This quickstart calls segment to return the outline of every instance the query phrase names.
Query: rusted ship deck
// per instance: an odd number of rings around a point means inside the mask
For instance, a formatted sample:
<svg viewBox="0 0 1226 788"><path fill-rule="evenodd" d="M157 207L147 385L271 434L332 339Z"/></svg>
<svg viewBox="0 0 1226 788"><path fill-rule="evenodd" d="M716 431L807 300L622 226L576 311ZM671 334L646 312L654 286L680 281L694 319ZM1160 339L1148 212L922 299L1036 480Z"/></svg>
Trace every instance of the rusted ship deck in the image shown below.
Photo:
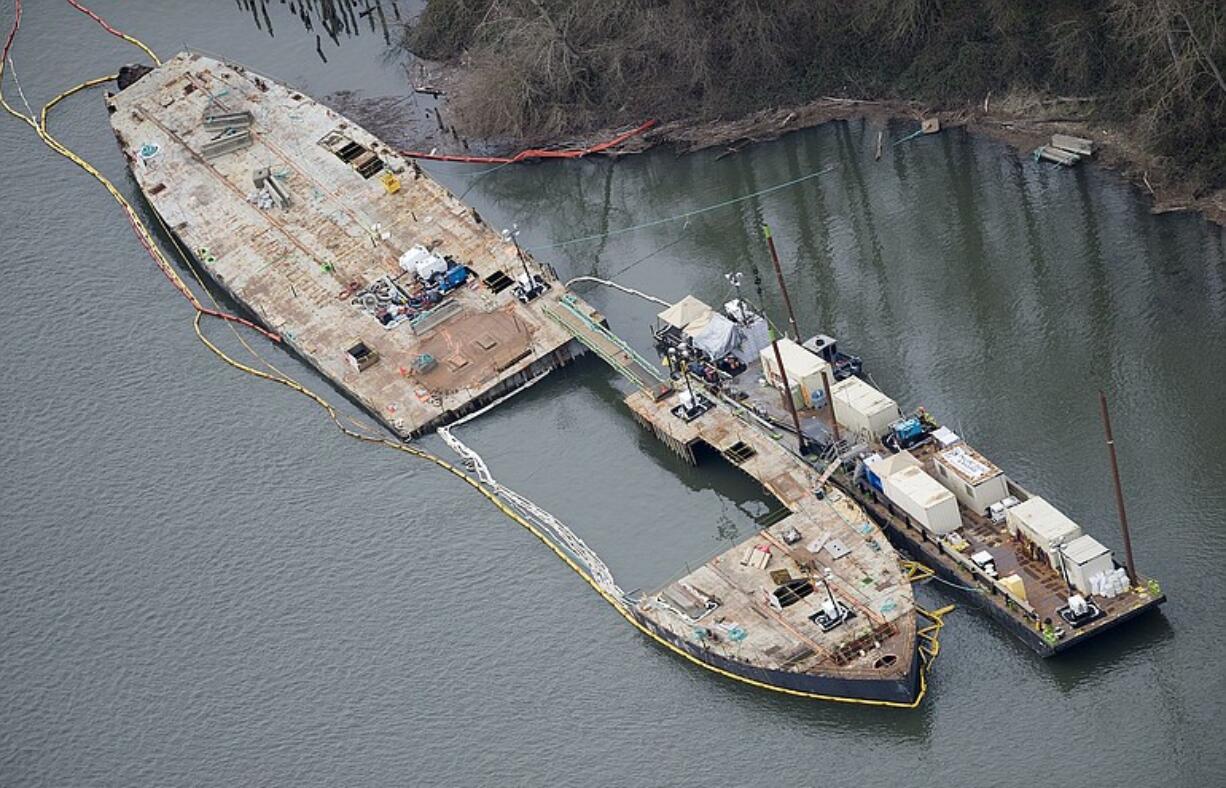
<svg viewBox="0 0 1226 788"><path fill-rule="evenodd" d="M493 401L506 392L589 349L635 383L638 391L627 400L637 417L690 456L703 444L721 453L762 483L787 509L788 516L635 604L620 602L641 626L708 666L766 686L823 697L864 699L911 706L922 693L923 649L917 648L916 606L898 558L882 534L854 501L838 494L820 499L815 471L728 404L717 403L695 420L669 413L681 397L655 366L607 329L602 316L563 287L548 268L538 265L422 171L355 124L299 92L237 66L195 54L181 54L108 95L112 126L138 184L166 227L218 284L334 383L401 436L415 436Z"/></svg>
<svg viewBox="0 0 1226 788"><path fill-rule="evenodd" d="M899 557L880 529L854 501L836 491L818 498L819 474L731 404L714 401L710 409L688 422L673 413L678 397L657 398L643 389L625 399L637 420L688 461L696 462L707 453L719 455L756 479L788 510L785 516L738 545L714 557L641 600L633 611L646 625L705 661L774 686L838 696L905 702L916 697L921 679L915 599ZM812 619L826 599L825 585L854 615L827 632ZM816 590L796 603L781 608L770 603L771 591L792 579L806 579Z"/></svg>
<svg viewBox="0 0 1226 788"><path fill-rule="evenodd" d="M416 166L351 121L293 89L238 66L184 52L107 99L112 126L137 181L153 209L214 280L315 367L402 437L417 435L493 400L531 377L568 362L584 349L544 311L564 294L549 272L530 259ZM410 293L415 275L400 264L403 255L419 245L470 270L468 282L389 328L375 314L388 303L379 297L394 286ZM550 287L528 304L519 302L511 285L526 267Z"/></svg>

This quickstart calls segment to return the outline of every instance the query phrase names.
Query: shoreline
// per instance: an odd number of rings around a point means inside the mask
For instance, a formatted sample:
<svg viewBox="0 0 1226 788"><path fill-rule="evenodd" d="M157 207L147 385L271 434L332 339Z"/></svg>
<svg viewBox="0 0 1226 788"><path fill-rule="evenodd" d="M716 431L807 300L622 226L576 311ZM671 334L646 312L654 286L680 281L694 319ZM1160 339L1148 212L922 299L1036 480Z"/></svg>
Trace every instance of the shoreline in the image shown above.
<svg viewBox="0 0 1226 788"><path fill-rule="evenodd" d="M1169 180L1160 160L1131 143L1126 129L1058 114L1070 104L1055 100L1045 106L1053 117L1039 117L977 106L954 110L929 111L919 102L900 100L866 100L825 97L802 105L768 109L730 120L697 121L690 119L666 122L605 155L631 155L659 146L672 147L679 155L723 147L724 155L735 155L748 145L775 140L787 134L832 122L865 119L882 126L893 120L910 120L918 126L923 118L939 118L943 130L959 128L1000 141L1024 156L1049 141L1053 132L1092 139L1096 149L1089 162L1110 169L1148 195L1152 214L1199 212L1207 221L1226 228L1226 188L1198 197L1187 184ZM582 138L580 144L605 138L616 130L602 130ZM885 148L887 156L891 144L887 138Z"/></svg>
<svg viewBox="0 0 1226 788"><path fill-rule="evenodd" d="M1149 196L1151 214L1199 212L1207 221L1226 228L1226 187L1197 197L1189 184L1171 178L1162 160L1134 143L1127 128L1083 118L1085 100L1077 98L1012 95L954 109L933 110L921 102L896 99L875 100L825 96L803 104L769 108L733 118L706 120L687 118L663 122L602 155L616 158L666 146L679 155L717 148L725 149L717 158L735 155L750 144L772 141L790 133L816 127L829 122L866 119L883 127L888 121L939 118L942 129L959 128L1000 141L1026 155L1058 133L1092 139L1096 148L1090 162L1110 169ZM403 149L453 154L510 155L530 147L583 148L602 142L647 119L642 118L561 139L546 140L530 137L465 138L450 120L446 95L458 86L461 65L419 62L419 69L405 69L409 80L417 70L416 88L411 80L406 98L362 100L347 90L327 98L340 102L342 111L356 114L358 120ZM438 95L417 90L426 85ZM406 102L413 104L406 114Z"/></svg>

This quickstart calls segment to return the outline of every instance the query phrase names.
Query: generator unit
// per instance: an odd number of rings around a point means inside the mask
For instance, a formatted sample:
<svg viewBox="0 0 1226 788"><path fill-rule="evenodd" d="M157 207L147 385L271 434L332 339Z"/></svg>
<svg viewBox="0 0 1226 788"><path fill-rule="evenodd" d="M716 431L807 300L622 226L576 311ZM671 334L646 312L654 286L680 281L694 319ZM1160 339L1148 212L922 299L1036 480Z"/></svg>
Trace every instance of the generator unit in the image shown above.
<svg viewBox="0 0 1226 788"><path fill-rule="evenodd" d="M802 347L816 354L831 365L834 378L837 382L852 376L860 376L863 370L862 359L858 356L839 351L836 339L828 335L818 334L802 343Z"/></svg>
<svg viewBox="0 0 1226 788"><path fill-rule="evenodd" d="M456 265L447 269L443 275L437 286L439 294L445 294L461 286L467 282L469 275L469 271L464 265Z"/></svg>
<svg viewBox="0 0 1226 788"><path fill-rule="evenodd" d="M911 416L897 421L892 424L888 433L884 436L883 441L887 446L895 450L906 450L926 442L930 438L931 432L918 416Z"/></svg>

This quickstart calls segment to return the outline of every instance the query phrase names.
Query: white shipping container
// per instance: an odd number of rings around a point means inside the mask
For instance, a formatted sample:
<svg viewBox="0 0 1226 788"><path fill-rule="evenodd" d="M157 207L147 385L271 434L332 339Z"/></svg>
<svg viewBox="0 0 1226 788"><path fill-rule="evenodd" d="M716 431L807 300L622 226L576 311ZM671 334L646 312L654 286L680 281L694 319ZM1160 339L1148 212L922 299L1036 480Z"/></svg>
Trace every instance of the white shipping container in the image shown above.
<svg viewBox="0 0 1226 788"><path fill-rule="evenodd" d="M894 422L900 418L901 412L895 402L869 384L858 378L853 376L833 384L831 388L834 416L839 425L858 435L870 435L875 438L879 438L887 433Z"/></svg>
<svg viewBox="0 0 1226 788"><path fill-rule="evenodd" d="M1006 520L1009 532L1014 535L1021 535L1044 551L1052 568L1059 570L1057 554L1058 548L1081 535L1081 527L1074 522L1041 497L1035 496L1006 510Z"/></svg>
<svg viewBox="0 0 1226 788"><path fill-rule="evenodd" d="M918 466L909 465L881 479L885 495L893 504L901 509L912 519L934 535L944 535L959 528L962 524L956 500L952 493L941 485Z"/></svg>
<svg viewBox="0 0 1226 788"><path fill-rule="evenodd" d="M1089 535L1082 535L1072 540L1061 548L1064 562L1065 571L1072 586L1083 593L1093 593L1091 579L1094 575L1110 573L1115 570L1112 551Z"/></svg>
<svg viewBox="0 0 1226 788"><path fill-rule="evenodd" d="M788 380L789 386L798 386L802 395L798 407L817 407L824 401L823 375L829 375L829 364L815 354L788 338L784 337L778 340L778 348ZM765 379L774 387L782 390L782 378L779 373L773 345L769 345L760 350L760 359Z"/></svg>
<svg viewBox="0 0 1226 788"><path fill-rule="evenodd" d="M969 509L980 514L987 512L989 507L1008 496L1006 477L996 466L972 448L963 443L939 452L933 457L935 479L953 492L960 502Z"/></svg>

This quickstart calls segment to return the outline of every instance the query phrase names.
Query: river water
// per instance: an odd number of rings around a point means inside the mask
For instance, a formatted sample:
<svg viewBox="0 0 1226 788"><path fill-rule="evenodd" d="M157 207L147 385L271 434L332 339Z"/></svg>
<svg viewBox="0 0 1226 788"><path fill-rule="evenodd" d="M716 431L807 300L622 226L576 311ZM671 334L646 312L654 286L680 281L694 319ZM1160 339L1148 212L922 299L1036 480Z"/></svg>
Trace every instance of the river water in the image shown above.
<svg viewBox="0 0 1226 788"><path fill-rule="evenodd" d="M1120 545L1095 397L1100 387L1110 395L1139 568L1159 579L1172 600L1162 611L1066 656L1044 662L968 605L949 616L927 700L911 713L799 701L752 690L678 661L632 630L549 552L457 481L419 461L342 438L309 401L221 366L193 337L189 309L149 262L107 193L6 116L0 124L0 192L3 196L0 419L0 785L1049 785L1210 785L1222 776L1226 673L1222 670L1226 411L1226 235L1196 216L1151 216L1141 193L1095 165L1055 171L997 143L953 131L904 143L872 161L876 129L860 123L832 124L723 157L652 152L637 157L500 168L434 165L432 172L496 226L521 225L523 243L565 276L598 273L673 300L691 292L714 304L728 298L726 271L770 271L757 223L772 223L803 333L830 332L863 357L876 383L907 406L923 405L1113 548ZM638 429L620 402L621 384L598 361L582 361L459 431L503 479L566 520L603 555L625 588L652 586L749 532L768 504L755 486L728 467L687 468ZM239 3L96 2L97 11L166 55L187 45L224 54L321 97L336 94L360 114L371 99L396 97L405 122L422 118L398 64L368 27L323 49L281 3L268 3L273 37ZM14 63L30 104L134 58L134 51L62 3L29 1ZM53 120L54 129L136 200L98 95L72 99ZM600 288L583 292L627 339L647 351L652 305ZM682 221L660 221L829 168L827 174ZM325 390L308 369L276 348L265 355ZM963 601L936 586L917 590L924 605ZM777 289L766 276L765 301L782 318ZM209 333L238 354L227 332L214 324Z"/></svg>

